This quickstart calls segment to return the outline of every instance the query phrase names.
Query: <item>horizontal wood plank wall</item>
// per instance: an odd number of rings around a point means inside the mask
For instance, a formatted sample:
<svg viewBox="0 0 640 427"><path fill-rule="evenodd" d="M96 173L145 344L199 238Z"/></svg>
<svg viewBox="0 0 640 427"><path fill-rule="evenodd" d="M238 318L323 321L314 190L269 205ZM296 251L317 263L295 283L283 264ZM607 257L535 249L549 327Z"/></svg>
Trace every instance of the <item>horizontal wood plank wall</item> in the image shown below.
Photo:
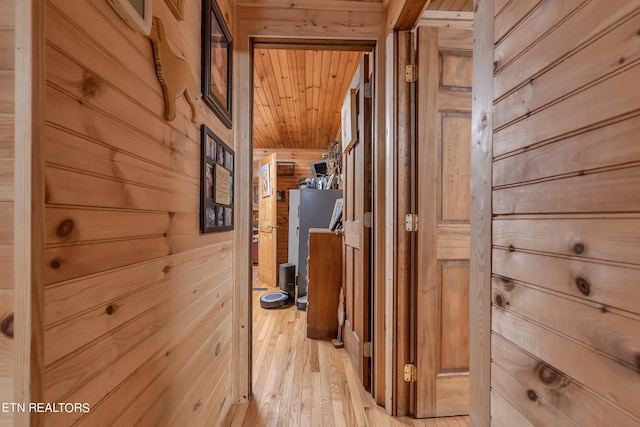
<svg viewBox="0 0 640 427"><path fill-rule="evenodd" d="M178 117L172 122L165 122L162 90L157 78L150 40L130 29L105 0L48 0L46 6L46 104L45 155L46 195L45 228L45 364L44 397L46 402L87 402L91 407L90 413L47 413L45 422L51 426L82 425L217 425L231 406L232 361L233 232L199 235L200 128L191 122L190 108L182 96L177 102ZM196 81L200 83L201 1L184 1L184 21L177 21L163 1L153 1L153 14L162 20L172 49L187 60ZM232 147L232 134L200 100L197 104L200 119ZM218 1L228 23L232 24L232 2Z"/></svg>
<svg viewBox="0 0 640 427"><path fill-rule="evenodd" d="M14 181L13 177L14 165L14 52L14 0L0 0L0 325L2 325L0 332L0 402L13 402L13 378L14 364L12 331L13 325L9 331L9 326L12 321L14 308L13 301L14 295L13 258ZM0 412L0 425L11 425L13 415L9 412Z"/></svg>
<svg viewBox="0 0 640 427"><path fill-rule="evenodd" d="M312 176L310 167L310 163L314 161L322 160L322 155L328 151L324 150L274 150L278 153L277 156L278 162L294 162L294 175L290 176L282 175L277 175L277 190L285 192L285 198L284 202L277 202L277 224L279 228L277 230L277 265L288 262L288 244L289 222L289 190L296 188L297 180ZM254 149L254 163L273 151L269 149Z"/></svg>
<svg viewBox="0 0 640 427"><path fill-rule="evenodd" d="M640 256L640 151L638 143L640 132L640 7L637 2L618 0L604 3L579 0L496 2L494 26L493 206L492 269L491 412L495 425L640 425L638 393L640 386Z"/></svg>

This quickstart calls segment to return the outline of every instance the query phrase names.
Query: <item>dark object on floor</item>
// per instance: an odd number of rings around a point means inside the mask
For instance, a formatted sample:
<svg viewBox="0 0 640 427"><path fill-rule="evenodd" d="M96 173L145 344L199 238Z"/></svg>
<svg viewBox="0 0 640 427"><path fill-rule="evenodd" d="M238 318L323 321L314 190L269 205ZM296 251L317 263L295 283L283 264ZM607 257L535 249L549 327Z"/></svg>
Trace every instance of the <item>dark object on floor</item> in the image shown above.
<svg viewBox="0 0 640 427"><path fill-rule="evenodd" d="M280 264L279 277L279 286L282 292L276 292L268 293L260 297L260 304L263 309L273 309L287 306L291 302L293 302L295 291L295 265L290 263Z"/></svg>
<svg viewBox="0 0 640 427"><path fill-rule="evenodd" d="M287 306L289 302L289 295L283 292L273 292L263 295L260 299L260 304L262 308L267 309L273 309Z"/></svg>
<svg viewBox="0 0 640 427"><path fill-rule="evenodd" d="M298 297L298 299L296 301L296 305L298 309L299 310L306 311L307 303L307 296L302 296L304 297Z"/></svg>

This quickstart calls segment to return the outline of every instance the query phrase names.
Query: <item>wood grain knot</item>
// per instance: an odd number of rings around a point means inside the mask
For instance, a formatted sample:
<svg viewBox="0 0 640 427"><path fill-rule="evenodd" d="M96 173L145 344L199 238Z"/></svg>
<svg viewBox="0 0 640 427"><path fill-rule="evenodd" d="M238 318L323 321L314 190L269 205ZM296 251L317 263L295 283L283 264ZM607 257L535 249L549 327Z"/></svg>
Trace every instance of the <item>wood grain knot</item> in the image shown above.
<svg viewBox="0 0 640 427"><path fill-rule="evenodd" d="M558 381L560 377L557 372L548 366L543 364L539 364L537 368L537 375L540 380L545 384L552 384Z"/></svg>
<svg viewBox="0 0 640 427"><path fill-rule="evenodd" d="M110 305L106 307L105 311L107 315L111 315L115 312L116 308L114 305Z"/></svg>
<svg viewBox="0 0 640 427"><path fill-rule="evenodd" d="M221 348L221 347L220 343L217 343L215 350L215 355L218 356L220 352Z"/></svg>
<svg viewBox="0 0 640 427"><path fill-rule="evenodd" d="M577 287L580 292L585 296L589 296L590 294L590 286L588 282L584 279L582 277L578 277L575 281Z"/></svg>
<svg viewBox="0 0 640 427"><path fill-rule="evenodd" d="M75 224L73 220L71 219L66 219L60 223L56 231L57 236L64 238L70 235L74 228Z"/></svg>
<svg viewBox="0 0 640 427"><path fill-rule="evenodd" d="M11 313L5 317L0 324L0 332L7 337L11 339L13 339L14 335L14 327L13 329L14 321L14 315L15 314Z"/></svg>
<svg viewBox="0 0 640 427"><path fill-rule="evenodd" d="M168 265L164 267L162 271L166 274L170 272L171 270L171 266L168 266Z"/></svg>
<svg viewBox="0 0 640 427"><path fill-rule="evenodd" d="M510 252L514 252L515 251L515 247L513 245L509 245L508 249Z"/></svg>
<svg viewBox="0 0 640 427"><path fill-rule="evenodd" d="M477 13L479 8L479 3L478 5L477 1L474 7L474 13Z"/></svg>
<svg viewBox="0 0 640 427"><path fill-rule="evenodd" d="M625 57L621 57L618 62L621 65L625 63L626 62L626 58Z"/></svg>
<svg viewBox="0 0 640 427"><path fill-rule="evenodd" d="M503 307L504 305L504 299L502 295L498 293L495 298L496 303L499 307Z"/></svg>
<svg viewBox="0 0 640 427"><path fill-rule="evenodd" d="M193 411L195 411L200 408L202 404L199 402L197 402L193 407Z"/></svg>
<svg viewBox="0 0 640 427"><path fill-rule="evenodd" d="M59 259L55 259L51 261L50 266L54 269L59 269L61 266L62 265L60 260Z"/></svg>
<svg viewBox="0 0 640 427"><path fill-rule="evenodd" d="M92 97L99 93L101 84L100 85L100 81L95 78L91 75L86 75L82 83L82 92L85 97Z"/></svg>
<svg viewBox="0 0 640 427"><path fill-rule="evenodd" d="M169 217L172 218L175 216L175 212L168 212Z"/></svg>
<svg viewBox="0 0 640 427"><path fill-rule="evenodd" d="M497 70L499 63L498 61L494 61L493 64L493 71L495 72Z"/></svg>
<svg viewBox="0 0 640 427"><path fill-rule="evenodd" d="M527 391L527 395L530 400L535 402L537 399L538 398L536 393L534 390L530 389Z"/></svg>
<svg viewBox="0 0 640 427"><path fill-rule="evenodd" d="M581 254L584 252L585 248L585 246L584 245L580 243L576 243L573 247L573 251L577 254Z"/></svg>

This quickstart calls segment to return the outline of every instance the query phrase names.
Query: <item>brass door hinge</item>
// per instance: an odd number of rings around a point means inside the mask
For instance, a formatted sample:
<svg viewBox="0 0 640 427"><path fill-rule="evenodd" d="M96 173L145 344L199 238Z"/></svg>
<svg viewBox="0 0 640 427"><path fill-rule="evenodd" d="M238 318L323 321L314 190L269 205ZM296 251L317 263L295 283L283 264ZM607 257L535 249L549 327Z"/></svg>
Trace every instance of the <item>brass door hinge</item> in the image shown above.
<svg viewBox="0 0 640 427"><path fill-rule="evenodd" d="M405 70L405 72L406 82L411 83L416 82L417 76L417 69L416 65L410 64L411 65L406 65Z"/></svg>
<svg viewBox="0 0 640 427"><path fill-rule="evenodd" d="M407 214L405 217L405 227L406 231L413 232L418 231L418 215L416 214Z"/></svg>
<svg viewBox="0 0 640 427"><path fill-rule="evenodd" d="M369 358L372 357L372 345L371 341L367 341L369 342L364 342L363 346L363 350L364 356L365 357Z"/></svg>
<svg viewBox="0 0 640 427"><path fill-rule="evenodd" d="M404 367L404 381L407 382L416 382L417 378L417 369L415 365L413 364L406 364Z"/></svg>

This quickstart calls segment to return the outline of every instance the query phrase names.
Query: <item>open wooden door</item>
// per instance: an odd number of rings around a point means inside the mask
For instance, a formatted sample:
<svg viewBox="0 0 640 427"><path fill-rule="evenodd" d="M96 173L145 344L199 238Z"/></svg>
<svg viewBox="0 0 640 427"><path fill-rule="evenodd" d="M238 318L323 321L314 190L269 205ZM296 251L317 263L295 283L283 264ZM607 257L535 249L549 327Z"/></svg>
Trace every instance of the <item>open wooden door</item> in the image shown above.
<svg viewBox="0 0 640 427"><path fill-rule="evenodd" d="M258 247L258 277L260 281L271 286L276 286L277 280L277 267L276 263L277 247L277 205L276 201L277 185L276 152L264 157L260 162L259 175L259 180Z"/></svg>
<svg viewBox="0 0 640 427"><path fill-rule="evenodd" d="M344 183L344 275L345 304L346 316L344 327L344 344L356 371L365 388L370 389L370 360L369 348L365 353L365 346L370 347L371 321L371 280L370 267L371 253L372 159L372 104L369 71L369 55L364 54L357 72L359 84L355 88L357 123L357 140L345 150L344 167L345 178ZM365 90L365 84L370 88Z"/></svg>
<svg viewBox="0 0 640 427"><path fill-rule="evenodd" d="M452 28L421 26L418 31L417 161L417 203L418 211L416 293L416 365L417 371L415 416L430 417L467 414L469 397L469 280L471 115L472 31Z"/></svg>

